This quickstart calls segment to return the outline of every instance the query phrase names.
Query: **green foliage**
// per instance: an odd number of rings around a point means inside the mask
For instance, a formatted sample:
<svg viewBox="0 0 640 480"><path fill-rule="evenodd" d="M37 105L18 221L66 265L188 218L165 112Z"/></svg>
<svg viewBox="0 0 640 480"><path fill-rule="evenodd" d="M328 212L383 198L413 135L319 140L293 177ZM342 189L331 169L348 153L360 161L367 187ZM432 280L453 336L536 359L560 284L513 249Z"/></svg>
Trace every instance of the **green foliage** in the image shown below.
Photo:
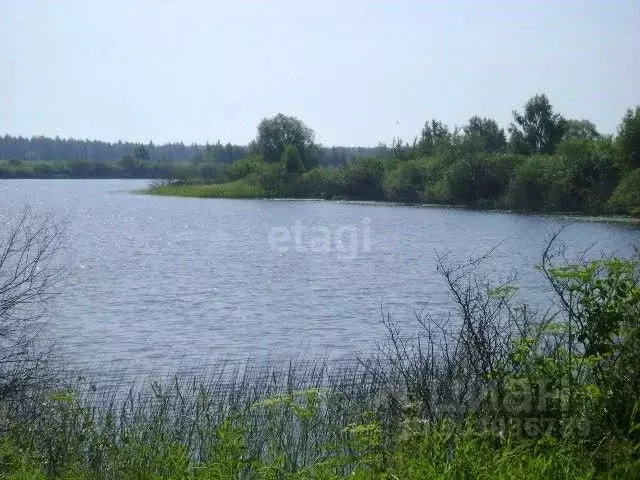
<svg viewBox="0 0 640 480"><path fill-rule="evenodd" d="M284 196L285 192L283 177L283 169L281 163L274 163L272 164L264 164L260 170L257 179L257 184L263 188L268 197L273 197Z"/></svg>
<svg viewBox="0 0 640 480"><path fill-rule="evenodd" d="M510 128L512 147L516 153L525 154L553 154L564 135L566 130L566 121L558 114L553 113L551 104L545 94L537 94L526 102L523 113L513 111L514 121Z"/></svg>
<svg viewBox="0 0 640 480"><path fill-rule="evenodd" d="M58 162L54 163L40 162L4 162L0 161L0 178L123 178L125 175L119 164L115 162L111 163L100 163L84 161ZM154 168L149 168L144 164L146 177L152 177L163 174Z"/></svg>
<svg viewBox="0 0 640 480"><path fill-rule="evenodd" d="M148 150L144 145L140 144L135 146L132 152L132 154L134 158L142 161L146 161L150 160L150 155Z"/></svg>
<svg viewBox="0 0 640 480"><path fill-rule="evenodd" d="M211 182L234 182L242 180L244 184L259 186L269 197L344 198L368 200L387 200L412 203L431 202L490 208L506 208L547 211L603 211L619 179L613 144L607 138L595 140L578 139L566 140L560 144L556 155L536 155L490 154L468 149L454 160L450 160L451 150L445 155L410 159L390 158L361 158L342 168L320 167L305 171L295 147L288 148L279 163L265 163L258 157L249 157L224 167L203 164L195 178L196 190L201 191L200 179ZM634 207L621 205L621 193L609 203L618 211L629 212ZM620 191L629 191L632 196L637 189L620 187ZM184 176L181 183L189 183L189 177Z"/></svg>
<svg viewBox="0 0 640 480"><path fill-rule="evenodd" d="M197 159L198 169L182 173L174 166L173 175L181 184L194 183L193 193L187 187L172 190L194 196L239 195L239 184L252 196L311 198L342 198L362 200L386 200L411 203L427 202L468 206L479 208L505 208L521 210L640 213L634 174L629 173L619 185L625 162L620 158L632 158L636 113L629 111L623 122L618 139L600 136L594 125L586 120L566 120L554 112L547 97L541 93L527 101L523 113L514 112L514 122L510 128L512 153L508 153L505 133L494 120L474 115L461 130L450 131L441 121L427 121L419 136L412 144L395 137L391 148L379 147L387 157L360 157L341 167L314 167L318 147L313 143L313 132L297 119L280 114L259 124L257 137L250 149L254 154L223 167L217 166L218 151L223 145L208 146ZM122 158L121 168L129 176L140 177L149 167L133 155ZM213 187L207 190L200 185L203 181L215 184L234 182L234 187ZM85 164L72 166L73 175L90 175ZM345 155L340 147L334 147L331 154ZM11 168L26 169L21 163Z"/></svg>
<svg viewBox="0 0 640 480"><path fill-rule="evenodd" d="M640 105L633 109L628 109L619 127L617 141L623 163L627 168L634 169L640 168Z"/></svg>
<svg viewBox="0 0 640 480"><path fill-rule="evenodd" d="M359 158L345 168L344 178L346 195L351 198L367 200L380 200L384 199L384 195L383 184L386 173L385 164L383 160L375 158Z"/></svg>
<svg viewBox="0 0 640 480"><path fill-rule="evenodd" d="M206 181L210 182L217 179L221 177L222 171L218 164L206 163L201 165L199 170L201 178Z"/></svg>
<svg viewBox="0 0 640 480"><path fill-rule="evenodd" d="M265 165L261 158L254 156L250 156L229 165L225 168L224 173L227 180L233 182L248 177L254 177L260 174Z"/></svg>
<svg viewBox="0 0 640 480"><path fill-rule="evenodd" d="M172 183L155 187L151 187L147 192L155 195L195 197L204 198L264 198L268 194L259 186L250 184L242 180L238 180L233 182L214 184L176 184Z"/></svg>
<svg viewBox="0 0 640 480"><path fill-rule="evenodd" d="M563 143L560 147L560 154L551 156L547 155L539 155L527 156L520 159L510 177L505 199L505 205L510 208L527 210L550 211L601 211L605 208L610 192L614 189L620 176L610 153L606 148L602 149L591 141L579 140L571 140Z"/></svg>
<svg viewBox="0 0 640 480"><path fill-rule="evenodd" d="M619 184L614 191L609 201L609 205L615 212L622 213L629 213L640 216L640 168L631 171L624 176Z"/></svg>
<svg viewBox="0 0 640 480"><path fill-rule="evenodd" d="M331 199L342 195L344 191L344 175L342 171L336 168L331 167L327 168L323 168L317 167L305 173L299 177L297 184L297 196L303 197Z"/></svg>
<svg viewBox="0 0 640 480"><path fill-rule="evenodd" d="M314 134L312 129L308 127L298 119L294 117L279 114L274 117L269 119L263 119L258 126L258 132L254 147L257 151L267 163L275 163L281 160L287 146L294 146L306 170L312 168L317 164L317 148L314 142Z"/></svg>
<svg viewBox="0 0 640 480"><path fill-rule="evenodd" d="M203 466L197 469L197 478L208 479L232 479L239 478L248 465L248 461L246 453L247 446L246 437L246 427L244 426L242 417L237 417L231 416L226 419L218 428L215 432L215 439L206 455L210 460L206 462Z"/></svg>
<svg viewBox="0 0 640 480"><path fill-rule="evenodd" d="M619 170L616 164L614 152L612 143L607 139L595 140L577 139L563 141L558 148L564 164L564 175L556 179L558 186L559 195L557 209L579 211L577 210L593 211L602 210L619 180Z"/></svg>
<svg viewBox="0 0 640 480"><path fill-rule="evenodd" d="M515 111L508 145L504 130L492 119L474 116L460 129L451 130L439 120L428 120L413 143L395 137L390 148L382 144L375 148L321 147L315 144L313 131L297 118L278 114L259 123L257 136L248 148L221 144L189 147L193 161L189 164L172 164L170 158L179 158L187 148L180 144L162 145L113 144L108 147L125 153L118 162L92 160L92 147L101 152L107 144L42 138L24 139L0 136L0 152L19 152L25 142L39 152L0 162L0 178L139 178L172 179L149 189L153 193L208 197L279 197L378 200L418 203L423 202L460 205L478 208L505 208L521 210L640 214L636 168L640 107L626 112L616 139L598 134L595 125L587 120L565 119L554 112L545 94L537 94L527 102L522 113ZM45 157L63 145L81 148L82 154L75 154L75 160L46 163L32 160ZM341 166L317 166L320 158L324 165ZM509 145L512 153L505 153Z"/></svg>
<svg viewBox="0 0 640 480"><path fill-rule="evenodd" d="M570 140L597 140L600 136L595 125L588 120L566 119L564 125L565 129L563 137L563 141Z"/></svg>
<svg viewBox="0 0 640 480"><path fill-rule="evenodd" d="M128 155L123 156L119 162L119 165L123 172L130 175L135 172L139 164L134 156L130 154L126 154Z"/></svg>
<svg viewBox="0 0 640 480"><path fill-rule="evenodd" d="M463 159L457 161L448 169L445 177L446 181L446 190L449 202L459 204L475 206L496 206L503 196L513 170L519 158L511 156L490 156L482 154L470 154Z"/></svg>
<svg viewBox="0 0 640 480"><path fill-rule="evenodd" d="M299 154L297 148L293 145L287 145L282 155L282 162L284 166L285 171L289 174L295 175L299 174L303 172L305 167L304 167L301 156Z"/></svg>
<svg viewBox="0 0 640 480"><path fill-rule="evenodd" d="M506 136L503 129L499 128L495 120L474 116L469 120L467 125L463 127L465 136L464 140L468 145L471 150L489 153L502 153L506 151L507 145Z"/></svg>
<svg viewBox="0 0 640 480"><path fill-rule="evenodd" d="M598 422L604 425L603 429L613 429L624 435L632 430L634 422L640 421L636 408L640 398L640 282L640 270L637 262L617 259L591 261L585 265L568 265L547 270L551 283L560 298L568 316L567 327L571 329L567 352L577 360L565 374L579 387L580 394L575 402L584 397L583 411L593 423ZM640 441L640 432L636 432L635 438Z"/></svg>
<svg viewBox="0 0 640 480"><path fill-rule="evenodd" d="M508 186L506 203L508 207L518 209L549 210L557 206L556 196L557 192L556 181L564 175L564 166L558 157L550 156L535 155L526 157L515 169Z"/></svg>
<svg viewBox="0 0 640 480"><path fill-rule="evenodd" d="M384 190L386 198L393 201L408 202L418 202L423 200L424 191L429 179L429 170L428 165L423 159L418 160L409 160L405 162L401 162L397 167L389 172L384 181Z"/></svg>
<svg viewBox="0 0 640 480"><path fill-rule="evenodd" d="M432 156L447 150L451 145L452 135L449 131L446 125L439 121L433 120L426 122L422 130L417 146L420 156Z"/></svg>

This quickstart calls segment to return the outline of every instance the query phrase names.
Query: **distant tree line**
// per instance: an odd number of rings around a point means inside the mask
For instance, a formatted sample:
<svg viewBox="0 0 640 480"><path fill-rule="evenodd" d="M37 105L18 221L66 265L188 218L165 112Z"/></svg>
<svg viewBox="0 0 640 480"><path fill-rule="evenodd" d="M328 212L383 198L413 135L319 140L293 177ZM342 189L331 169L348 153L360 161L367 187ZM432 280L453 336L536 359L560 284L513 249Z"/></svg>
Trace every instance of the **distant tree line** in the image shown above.
<svg viewBox="0 0 640 480"><path fill-rule="evenodd" d="M35 161L53 162L64 161L114 162L131 153L134 149L142 144L121 141L114 143L92 140L50 138L42 136L35 136L30 138L5 135L0 137L0 160ZM229 144L223 145L219 142L213 146L205 145L174 143L156 145L151 142L143 145L147 149L150 161L161 163L184 163L192 161L195 157L202 154L203 150L208 149L215 153L217 161L230 163L247 155L247 147Z"/></svg>
<svg viewBox="0 0 640 480"><path fill-rule="evenodd" d="M138 144L130 142L121 142L111 143L102 141L53 138L38 136L28 138L5 135L0 137L0 178L99 177L163 176L170 175L173 170L180 172L194 170L188 165L219 164L229 164L246 157L251 147L218 142L204 145L176 143L156 145L151 142L147 144ZM359 156L379 155L385 153L385 147L318 147L316 153L316 161L323 165L341 165ZM135 149L144 148L144 154L140 155L141 149L136 156Z"/></svg>

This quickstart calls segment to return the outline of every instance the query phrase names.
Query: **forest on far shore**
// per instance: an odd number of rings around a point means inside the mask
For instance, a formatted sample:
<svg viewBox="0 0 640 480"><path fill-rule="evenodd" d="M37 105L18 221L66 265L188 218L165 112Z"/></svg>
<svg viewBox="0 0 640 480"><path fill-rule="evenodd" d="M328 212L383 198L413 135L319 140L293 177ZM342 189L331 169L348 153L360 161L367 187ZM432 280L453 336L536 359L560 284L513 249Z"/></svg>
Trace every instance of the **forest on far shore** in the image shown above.
<svg viewBox="0 0 640 480"><path fill-rule="evenodd" d="M537 211L571 211L640 215L640 107L626 110L615 135L601 135L592 121L566 118L555 111L546 95L537 94L526 102L522 110L513 110L513 120L506 130L493 119L473 115L462 127L453 129L435 119L427 120L418 135L410 143L396 138L389 147L383 143L375 147L325 147L316 143L314 131L297 118L280 114L260 122L255 139L245 146L218 143L205 145L110 143L95 141L37 137L30 138L0 136L0 178L145 178L166 180L149 189L151 193L205 197L274 197L381 200L409 203L432 203L484 208L500 208Z"/></svg>
<svg viewBox="0 0 640 480"><path fill-rule="evenodd" d="M381 200L409 203L429 203L466 206L476 208L500 208L520 210L631 214L640 216L640 106L626 111L615 135L601 135L591 121L565 118L554 111L547 96L539 93L527 101L522 110L513 112L513 121L506 132L492 119L474 116L461 128L451 129L437 120L427 121L419 135L411 142L396 141L378 156L358 157L342 165L328 166L323 164L319 146L314 143L314 131L298 119L280 114L259 123L256 139L249 144L248 156L227 166L205 158L197 172L176 172L172 180L155 184L149 193L204 197L274 197Z"/></svg>

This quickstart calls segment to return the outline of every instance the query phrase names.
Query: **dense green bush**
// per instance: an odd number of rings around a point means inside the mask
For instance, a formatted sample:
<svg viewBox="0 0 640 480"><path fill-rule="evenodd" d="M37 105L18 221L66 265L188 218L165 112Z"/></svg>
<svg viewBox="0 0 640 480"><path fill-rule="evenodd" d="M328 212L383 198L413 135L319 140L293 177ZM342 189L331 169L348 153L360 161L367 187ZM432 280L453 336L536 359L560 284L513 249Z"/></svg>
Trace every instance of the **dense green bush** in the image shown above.
<svg viewBox="0 0 640 480"><path fill-rule="evenodd" d="M514 173L508 185L506 203L509 208L539 210L551 210L558 206L558 194L557 179L564 177L564 163L559 156L533 155L528 157L514 169Z"/></svg>
<svg viewBox="0 0 640 480"><path fill-rule="evenodd" d="M345 195L351 198L369 200L384 200L384 192L383 185L386 173L386 167L385 163L382 159L374 158L359 158L345 168L344 175Z"/></svg>
<svg viewBox="0 0 640 480"><path fill-rule="evenodd" d="M619 127L617 142L620 154L620 161L627 169L635 169L640 168L640 106L636 106L635 109L628 109Z"/></svg>
<svg viewBox="0 0 640 480"><path fill-rule="evenodd" d="M251 156L235 162L227 166L224 171L227 181L235 181L250 176L260 175L265 164L259 157Z"/></svg>
<svg viewBox="0 0 640 480"><path fill-rule="evenodd" d="M640 169L635 169L626 174L622 179L620 183L616 188L609 202L610 207L616 212L621 213L630 213L640 217Z"/></svg>
<svg viewBox="0 0 640 480"><path fill-rule="evenodd" d="M557 178L556 183L561 194L556 208L566 210L602 211L605 207L609 197L619 181L620 176L619 169L615 161L614 147L610 139L599 139L595 140L583 139L574 139L563 142L559 147L559 151L564 163L564 169L562 177Z"/></svg>
<svg viewBox="0 0 640 480"><path fill-rule="evenodd" d="M469 154L463 159L456 161L446 172L445 180L447 199L448 203L476 206L496 206L501 202L513 170L520 157L516 156L492 156L484 154Z"/></svg>
<svg viewBox="0 0 640 480"><path fill-rule="evenodd" d="M384 181L384 192L387 199L392 201L409 202L418 202L424 200L424 191L429 179L429 171L428 164L422 159L400 162L397 167L388 173Z"/></svg>
<svg viewBox="0 0 640 480"><path fill-rule="evenodd" d="M342 170L332 167L327 168L315 168L301 175L298 180L297 185L297 195L301 197L330 199L338 197L344 193L344 176Z"/></svg>

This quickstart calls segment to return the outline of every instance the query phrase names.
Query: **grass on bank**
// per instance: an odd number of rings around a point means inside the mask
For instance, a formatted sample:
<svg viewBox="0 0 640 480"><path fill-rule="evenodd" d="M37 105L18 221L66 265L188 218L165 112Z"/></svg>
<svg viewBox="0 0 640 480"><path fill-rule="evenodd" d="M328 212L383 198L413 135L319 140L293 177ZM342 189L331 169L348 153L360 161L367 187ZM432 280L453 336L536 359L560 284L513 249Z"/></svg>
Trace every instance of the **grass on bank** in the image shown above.
<svg viewBox="0 0 640 480"><path fill-rule="evenodd" d="M221 183L169 183L153 185L141 191L141 193L153 195L202 198L220 198L241 199L274 198L274 194L269 194L260 186L241 180L231 182ZM632 216L616 215L594 215L588 216L583 214L562 212L556 214L570 221L574 220L598 222L604 222L623 223L635 225L640 224L640 208ZM332 200L323 195L317 195L300 198L307 200ZM446 204L418 204L425 207L444 207L457 208ZM510 212L513 210L503 210L496 208L492 210ZM397 204L402 202L396 202L384 201L390 204ZM338 197L333 200L342 200L342 198ZM354 201L358 203L367 201ZM552 216L553 213L546 212Z"/></svg>
<svg viewBox="0 0 640 480"><path fill-rule="evenodd" d="M622 173L611 173L607 183L598 178L584 178L580 172L568 174L573 161L561 156L502 156L487 158L478 166L461 160L450 165L439 157L429 157L399 162L392 159L360 159L341 167L317 167L308 171L287 173L280 163L270 165L258 158L248 158L218 169L215 175L180 176L171 180L157 181L144 192L154 194L217 198L307 198L397 202L405 204L434 204L486 209L543 212L578 212L591 215L640 215L637 191L640 170ZM621 179L617 188L612 178ZM599 171L599 164L594 164L591 169ZM475 172L476 166L483 174Z"/></svg>
<svg viewBox="0 0 640 480"><path fill-rule="evenodd" d="M156 195L207 198L263 198L266 196L264 191L261 187L240 180L232 182L215 184L169 184L152 187L146 190L145 193Z"/></svg>

